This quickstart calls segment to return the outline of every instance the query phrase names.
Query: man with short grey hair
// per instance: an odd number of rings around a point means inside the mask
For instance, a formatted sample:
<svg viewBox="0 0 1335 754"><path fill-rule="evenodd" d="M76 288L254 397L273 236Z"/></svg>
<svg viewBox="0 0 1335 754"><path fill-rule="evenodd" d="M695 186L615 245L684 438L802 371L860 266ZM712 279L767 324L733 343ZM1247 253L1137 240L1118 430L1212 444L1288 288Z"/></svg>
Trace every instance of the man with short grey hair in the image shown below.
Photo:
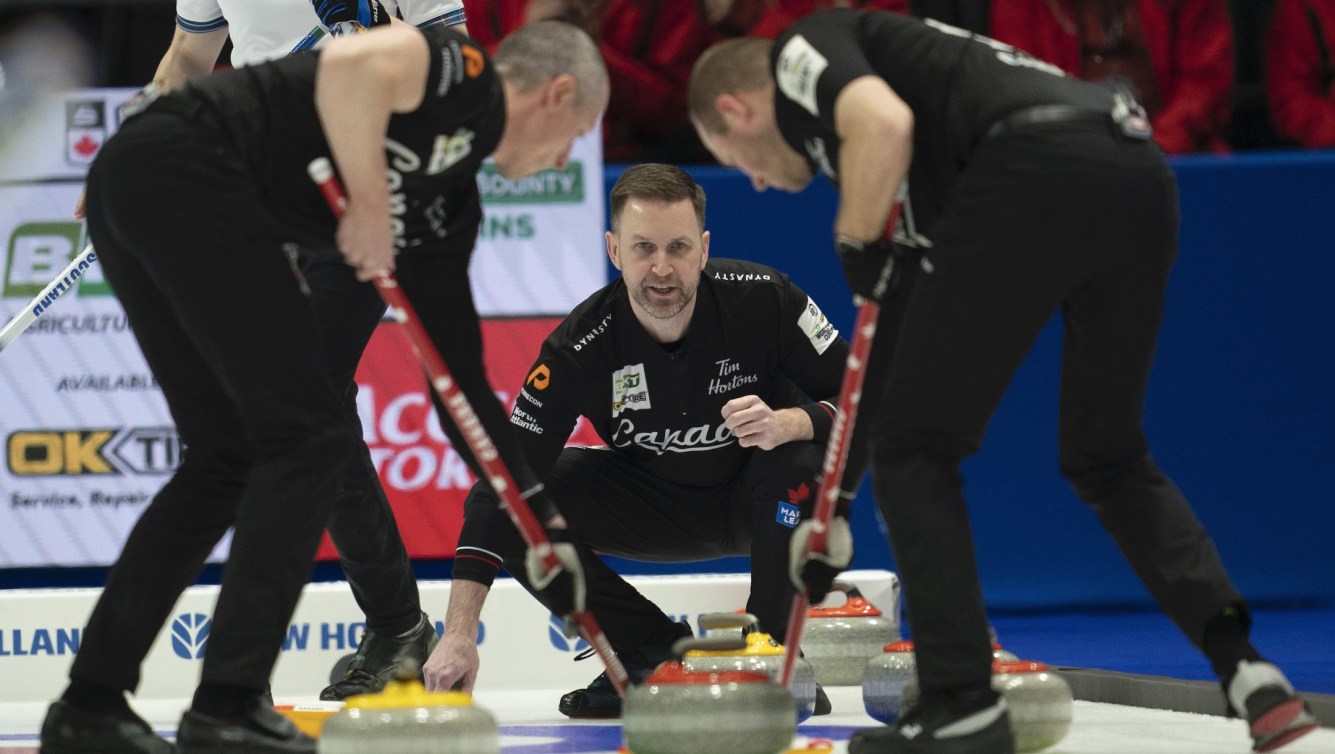
<svg viewBox="0 0 1335 754"><path fill-rule="evenodd" d="M475 173L488 154L508 179L566 162L574 138L595 128L607 101L594 92L576 107L582 83L567 69L540 81L510 82L479 46L454 31L396 23L335 40L323 50L210 76L149 103L106 143L88 174L88 227L106 274L166 399L188 453L134 527L84 631L65 694L48 711L41 735L45 752L166 752L172 748L129 708L124 695L138 685L140 665L179 596L227 529L235 531L193 702L181 720L175 746L180 752L315 753L316 743L260 701L337 491L340 468L357 463L358 441L343 429L338 393L323 361L319 329L285 249L292 243L337 250L362 281L396 269L398 282L541 522L562 524L510 435L482 366L480 327L469 289L468 264L482 215ZM562 615L581 608L582 571L572 555L553 574L543 593ZM331 156L347 196L346 211L337 219L305 172L310 161ZM541 22L519 30L588 52L567 25ZM527 53L502 47L497 56L514 70L536 65Z"/></svg>

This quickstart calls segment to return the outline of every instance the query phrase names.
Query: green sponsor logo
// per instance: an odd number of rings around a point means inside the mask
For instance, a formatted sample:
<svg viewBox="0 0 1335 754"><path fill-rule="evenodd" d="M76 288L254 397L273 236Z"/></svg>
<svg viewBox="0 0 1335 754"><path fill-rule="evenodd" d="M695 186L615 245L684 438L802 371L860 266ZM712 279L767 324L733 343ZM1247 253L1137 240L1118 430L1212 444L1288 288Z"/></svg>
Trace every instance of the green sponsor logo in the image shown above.
<svg viewBox="0 0 1335 754"><path fill-rule="evenodd" d="M488 163L483 165L477 176L480 193L484 204L577 203L583 202L585 193L583 164L579 161L572 161L563 169L551 169L515 180L507 179L499 174L494 164Z"/></svg>
<svg viewBox="0 0 1335 754"><path fill-rule="evenodd" d="M533 238L536 233L536 225L534 215L526 213L512 214L508 213L488 211L484 216L483 221L479 229L479 237L486 240L516 239L521 240Z"/></svg>
<svg viewBox="0 0 1335 754"><path fill-rule="evenodd" d="M86 244L81 223L70 221L25 222L15 229L8 240L2 294L5 298L34 298L49 283L57 277ZM111 295L110 286L97 274L91 279L86 275L78 279L78 296Z"/></svg>

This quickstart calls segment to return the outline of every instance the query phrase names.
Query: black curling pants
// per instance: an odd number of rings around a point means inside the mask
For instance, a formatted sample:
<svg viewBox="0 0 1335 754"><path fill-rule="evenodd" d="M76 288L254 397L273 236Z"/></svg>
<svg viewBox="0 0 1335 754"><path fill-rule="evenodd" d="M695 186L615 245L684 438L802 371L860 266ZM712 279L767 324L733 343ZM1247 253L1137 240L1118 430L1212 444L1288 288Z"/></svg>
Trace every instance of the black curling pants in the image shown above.
<svg viewBox="0 0 1335 754"><path fill-rule="evenodd" d="M185 643L203 650L202 682L263 690L276 659L334 498L335 470L357 463L357 439L342 428L338 397L325 367L314 316L282 248L285 231L268 209L257 184L204 111L155 109L128 121L95 161L88 180L89 231L109 281L124 307L145 358L155 374L186 448L182 463L145 510L131 532L85 630L70 678L130 691L137 687L140 665L179 596L228 528L234 526L230 555L208 634L196 627Z"/></svg>
<svg viewBox="0 0 1335 754"><path fill-rule="evenodd" d="M565 448L554 467L546 487L577 540L588 588L588 606L615 649L622 652L675 640L678 630L662 611L596 556L596 552L647 562L689 562L729 556L750 556L752 587L746 610L758 617L760 629L781 640L795 592L788 577L789 543L793 529L778 520L778 503L788 500L788 491L816 478L823 458L824 445L813 442L791 442L769 451L754 450L745 466L730 483L709 487L690 487L652 478L611 448ZM514 526L496 507L495 497L478 485L470 492L460 544L485 547L502 560L507 571L532 592L523 567L524 546Z"/></svg>
<svg viewBox="0 0 1335 754"><path fill-rule="evenodd" d="M901 576L922 686L927 693L988 684L992 656L959 464L976 450L1011 377L1052 315L1060 312L1065 326L1060 401L1060 467L1078 495L1095 513L1162 609L1198 647L1208 619L1242 600L1226 574L1213 544L1181 493L1153 462L1142 429L1143 404L1163 308L1165 287L1176 252L1178 217L1175 179L1155 145L1119 137L1098 123L1039 125L985 141L975 151L933 233L932 274L918 276L900 320L882 323L883 330L895 329L893 360L867 415L874 488Z"/></svg>

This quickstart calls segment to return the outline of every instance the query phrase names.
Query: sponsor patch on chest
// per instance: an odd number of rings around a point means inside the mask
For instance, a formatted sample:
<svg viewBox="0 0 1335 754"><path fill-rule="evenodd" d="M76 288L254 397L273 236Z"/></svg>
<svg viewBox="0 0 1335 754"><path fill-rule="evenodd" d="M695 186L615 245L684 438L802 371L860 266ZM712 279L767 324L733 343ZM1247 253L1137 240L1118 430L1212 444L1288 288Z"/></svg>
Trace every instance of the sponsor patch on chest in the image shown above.
<svg viewBox="0 0 1335 754"><path fill-rule="evenodd" d="M652 407L643 363L626 366L612 373L612 416L615 418L625 411L632 410L646 410Z"/></svg>

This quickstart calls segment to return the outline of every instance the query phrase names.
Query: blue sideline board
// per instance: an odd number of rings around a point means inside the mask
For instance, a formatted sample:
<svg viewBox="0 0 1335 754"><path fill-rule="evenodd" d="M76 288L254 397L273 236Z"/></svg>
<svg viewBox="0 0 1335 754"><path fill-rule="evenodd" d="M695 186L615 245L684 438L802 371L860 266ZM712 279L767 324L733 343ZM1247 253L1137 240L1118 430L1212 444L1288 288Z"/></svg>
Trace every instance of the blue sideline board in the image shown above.
<svg viewBox="0 0 1335 754"><path fill-rule="evenodd" d="M1147 403L1146 428L1156 460L1181 487L1212 534L1236 583L1253 602L1330 603L1335 597L1335 382L1335 151L1175 157L1183 216L1180 254L1169 288L1166 315ZM965 479L988 605L1007 608L1149 605L1151 601L1091 512L1079 502L1057 471L1056 442L1060 323L1054 320L1037 343L994 418L981 452L965 464ZM745 177L733 170L703 166L688 169L707 191L712 255L750 259L775 266L793 276L846 335L855 315L829 242L837 194L819 178L803 194L754 193ZM894 568L866 483L855 504L856 568ZM618 568L639 573L686 569L618 561ZM745 559L731 559L708 565L722 570L747 570ZM605 184L611 186L624 166L608 165Z"/></svg>

